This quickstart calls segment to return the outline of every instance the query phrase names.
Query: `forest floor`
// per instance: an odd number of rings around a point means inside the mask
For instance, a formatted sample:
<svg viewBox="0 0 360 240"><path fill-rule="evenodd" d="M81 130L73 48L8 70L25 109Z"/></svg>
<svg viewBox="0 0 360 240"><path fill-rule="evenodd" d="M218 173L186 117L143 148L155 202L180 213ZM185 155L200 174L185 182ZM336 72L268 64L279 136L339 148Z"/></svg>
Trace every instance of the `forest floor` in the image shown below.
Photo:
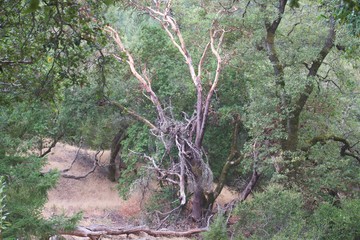
<svg viewBox="0 0 360 240"><path fill-rule="evenodd" d="M96 169L95 172L80 180L70 179L61 177L58 182L57 186L48 192L48 200L43 211L44 217L50 217L53 215L62 214L71 215L81 211L83 215L80 225L84 226L97 225L102 225L118 227L124 227L145 226L149 225L149 217L145 214L144 207L144 197L140 189L135 189L126 201L120 198L116 184L108 180L106 167L100 167L108 165L109 155L109 151L105 151L99 159L101 166ZM67 174L77 176L83 175L90 171L93 166L95 157L96 151L85 149L81 149L78 153L78 147L71 146L59 142L48 156L48 163L44 170L47 171L53 169L63 170L69 167L77 155L76 161L70 170ZM222 205L229 202L237 197L237 193L225 188L218 200L218 204ZM132 234L128 236L101 238L105 239L174 239L188 239L186 238L154 238L146 235L136 236ZM89 238L71 237L65 239L87 239Z"/></svg>

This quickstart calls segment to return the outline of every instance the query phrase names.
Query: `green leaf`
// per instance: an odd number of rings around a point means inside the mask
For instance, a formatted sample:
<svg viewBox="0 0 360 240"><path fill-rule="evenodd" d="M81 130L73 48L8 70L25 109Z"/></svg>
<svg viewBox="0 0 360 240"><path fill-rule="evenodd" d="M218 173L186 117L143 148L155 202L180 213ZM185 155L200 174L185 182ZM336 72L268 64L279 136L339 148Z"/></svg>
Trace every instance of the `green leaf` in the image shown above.
<svg viewBox="0 0 360 240"><path fill-rule="evenodd" d="M104 0L104 4L108 5L106 6L113 5L114 4L114 0Z"/></svg>
<svg viewBox="0 0 360 240"><path fill-rule="evenodd" d="M39 6L40 2L40 0L31 0L28 7L25 12L28 13L34 12L40 8Z"/></svg>
<svg viewBox="0 0 360 240"><path fill-rule="evenodd" d="M299 8L300 7L299 0L291 0L289 4L290 7L293 8Z"/></svg>

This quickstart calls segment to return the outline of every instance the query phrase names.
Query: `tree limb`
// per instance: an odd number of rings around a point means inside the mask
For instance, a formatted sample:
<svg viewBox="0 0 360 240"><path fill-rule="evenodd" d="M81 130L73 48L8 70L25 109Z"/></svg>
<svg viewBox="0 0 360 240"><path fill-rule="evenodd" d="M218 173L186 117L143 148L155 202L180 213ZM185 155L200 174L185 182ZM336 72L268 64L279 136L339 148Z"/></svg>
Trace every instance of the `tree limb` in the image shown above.
<svg viewBox="0 0 360 240"><path fill-rule="evenodd" d="M330 26L328 36L327 36L325 41L323 47L319 53L318 57L312 63L312 64L309 69L308 76L309 77L314 77L316 76L319 69L323 62L323 61L330 52L332 48L334 45L336 35L335 28L335 21L333 17L330 20ZM313 89L313 85L310 81L305 87L304 91L301 94L295 105L296 108L294 112L295 115L300 114L303 108Z"/></svg>
<svg viewBox="0 0 360 240"><path fill-rule="evenodd" d="M244 190L241 192L239 201L245 201L246 199L252 191L256 184L260 176L260 175L255 168L253 171L253 172L252 176L250 180Z"/></svg>
<svg viewBox="0 0 360 240"><path fill-rule="evenodd" d="M126 62L127 62L133 75L139 82L142 88L149 94L151 102L153 103L156 108L158 116L159 116L161 122L165 122L165 113L163 109L160 101L154 91L152 90L151 85L151 81L147 81L145 75L145 77L140 74L136 69L135 67L135 63L133 58L129 51L126 49L117 31L111 27L110 26L106 26L104 30L109 33L120 50L122 52L126 54L127 58Z"/></svg>
<svg viewBox="0 0 360 240"><path fill-rule="evenodd" d="M77 159L82 146L82 141L80 141L80 145L77 151L74 159L68 168L62 170L61 172L64 173L70 171L72 167L76 161Z"/></svg>
<svg viewBox="0 0 360 240"><path fill-rule="evenodd" d="M220 194L225 184L226 178L231 167L235 167L240 164L243 159L243 154L239 154L238 149L238 139L237 141L240 128L240 121L241 121L239 116L237 116L235 120L235 124L232 137L232 143L229 155L222 169L219 179L218 183L213 193L214 202L216 199Z"/></svg>
<svg viewBox="0 0 360 240"><path fill-rule="evenodd" d="M250 180L244 190L241 192L239 201L245 201L254 188L257 182L260 177L260 175L257 170L257 166L258 158L259 151L256 148L260 145L256 142L258 141L256 139L253 145L253 171L252 176Z"/></svg>
<svg viewBox="0 0 360 240"><path fill-rule="evenodd" d="M309 145L302 148L301 149L301 150L306 152L310 150L312 147L318 143L320 143L325 144L326 142L331 140L336 142L340 142L344 145L341 147L340 154L342 156L349 156L355 158L360 164L360 155L356 155L353 150L351 145L350 144L347 139L338 136L332 135L328 135L326 136L319 136L315 137L309 141Z"/></svg>
<svg viewBox="0 0 360 240"><path fill-rule="evenodd" d="M153 124L148 120L134 111L126 107L119 103L114 101L110 101L109 103L114 106L124 111L133 117L137 120L144 123L146 125L151 129L159 131L159 129Z"/></svg>
<svg viewBox="0 0 360 240"><path fill-rule="evenodd" d="M100 149L95 155L94 165L93 165L92 169L85 174L83 175L77 176L69 174L62 173L61 176L61 177L65 178L78 180L86 178L88 176L94 172L99 165L99 158L98 160L97 156L101 151ZM75 161L74 159L73 163Z"/></svg>
<svg viewBox="0 0 360 240"><path fill-rule="evenodd" d="M94 164L94 165L90 171L83 175L78 176L69 174L61 174L61 177L65 178L78 180L86 178L88 176L93 173L96 169L98 165L96 164Z"/></svg>
<svg viewBox="0 0 360 240"><path fill-rule="evenodd" d="M146 228L142 227L136 228L126 228L128 229L120 228L111 228L106 226L100 225L96 225L94 226L86 227L80 226L76 227L74 231L59 231L58 233L62 235L67 235L81 237L88 237L91 239L97 239L102 236L107 235L113 235L111 236L120 235L124 235L145 233L151 236L158 237L189 237L196 234L203 232L208 231L208 227L202 228L198 228L190 229L186 231L181 231L159 230L153 230Z"/></svg>
<svg viewBox="0 0 360 240"><path fill-rule="evenodd" d="M54 138L51 144L45 152L41 153L39 157L43 157L47 155L47 154L51 152L52 148L54 148L59 140L64 136L64 133L60 133L59 135Z"/></svg>

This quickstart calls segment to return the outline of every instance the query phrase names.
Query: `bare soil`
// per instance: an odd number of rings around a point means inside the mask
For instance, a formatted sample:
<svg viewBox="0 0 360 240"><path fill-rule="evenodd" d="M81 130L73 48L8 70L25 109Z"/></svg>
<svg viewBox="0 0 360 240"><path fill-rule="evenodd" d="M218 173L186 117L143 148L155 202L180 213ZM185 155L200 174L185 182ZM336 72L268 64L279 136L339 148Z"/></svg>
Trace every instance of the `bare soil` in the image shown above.
<svg viewBox="0 0 360 240"><path fill-rule="evenodd" d="M123 200L119 195L116 183L111 182L107 178L107 170L106 165L108 164L110 152L106 151L99 157L101 166L96 169L95 172L83 179L77 180L64 178L60 178L56 187L48 192L48 201L44 207L43 214L46 217L51 217L52 215L61 214L71 215L80 211L84 214L80 224L86 226L97 224L101 225L116 226L133 226L146 225L146 216L142 210L142 203L143 195L141 191L135 189L131 194L128 200ZM77 156L78 147L70 146L59 142L48 156L48 164L45 166L44 171L55 169L62 170L68 168L77 155L76 162L68 173L77 176L86 174L92 167L94 162L96 151L85 149L81 149ZM223 205L229 202L237 197L237 193L225 188L218 200L218 204ZM147 236L120 236L116 237L101 238L105 239L170 239L168 238L155 238ZM81 238L67 237L67 239L88 239L86 238ZM172 240L188 239L186 238L171 238Z"/></svg>

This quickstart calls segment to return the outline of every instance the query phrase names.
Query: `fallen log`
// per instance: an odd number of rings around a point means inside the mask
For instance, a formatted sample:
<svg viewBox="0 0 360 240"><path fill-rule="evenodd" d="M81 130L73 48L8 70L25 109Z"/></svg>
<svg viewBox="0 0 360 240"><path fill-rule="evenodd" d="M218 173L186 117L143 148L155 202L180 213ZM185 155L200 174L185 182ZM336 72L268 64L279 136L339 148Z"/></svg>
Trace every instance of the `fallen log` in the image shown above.
<svg viewBox="0 0 360 240"><path fill-rule="evenodd" d="M189 237L194 234L196 234L207 231L209 227L191 229L184 231L159 230L153 230L146 228L142 227L128 228L113 228L105 226L99 225L87 227L80 226L76 227L73 231L59 231L59 235L65 235L81 237L88 237L91 239L97 239L105 235L124 235L124 234L128 235L133 234L138 235L141 233L145 233L151 236L156 237Z"/></svg>

